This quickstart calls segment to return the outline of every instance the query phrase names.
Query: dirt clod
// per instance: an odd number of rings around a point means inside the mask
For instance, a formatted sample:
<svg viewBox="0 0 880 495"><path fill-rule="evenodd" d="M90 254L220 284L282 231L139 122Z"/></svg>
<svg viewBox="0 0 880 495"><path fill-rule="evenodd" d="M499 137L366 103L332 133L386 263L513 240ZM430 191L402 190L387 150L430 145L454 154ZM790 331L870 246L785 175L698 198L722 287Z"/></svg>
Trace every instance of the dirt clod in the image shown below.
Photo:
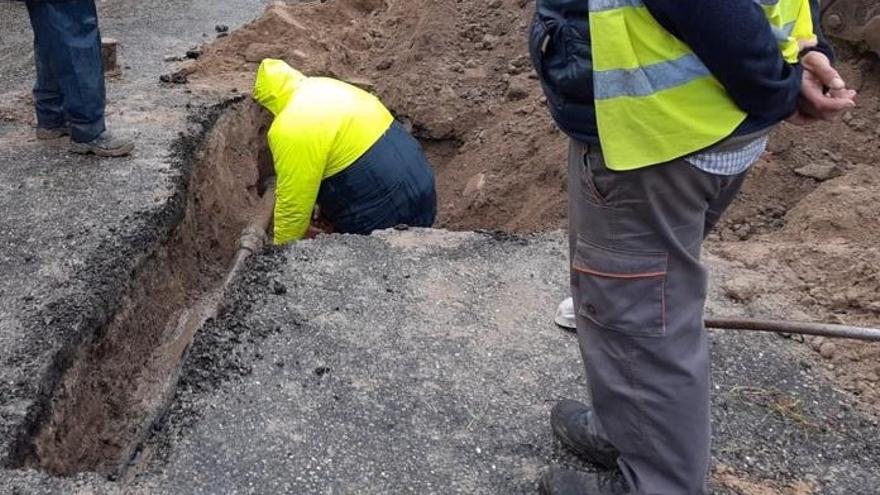
<svg viewBox="0 0 880 495"><path fill-rule="evenodd" d="M812 163L803 167L793 170L798 175L814 179L821 181L825 181L839 176L843 174L842 170L834 163L829 162L825 163Z"/></svg>
<svg viewBox="0 0 880 495"><path fill-rule="evenodd" d="M160 82L164 83L177 84L188 84L188 73L184 70L179 70L169 74L165 74L160 76Z"/></svg>
<svg viewBox="0 0 880 495"><path fill-rule="evenodd" d="M830 360L834 358L837 351L837 347L834 343L830 342L826 342L821 345L819 351L820 355L824 358Z"/></svg>
<svg viewBox="0 0 880 495"><path fill-rule="evenodd" d="M273 280L272 283L272 290L275 295L282 295L286 293L287 291L287 287L283 284L277 280Z"/></svg>

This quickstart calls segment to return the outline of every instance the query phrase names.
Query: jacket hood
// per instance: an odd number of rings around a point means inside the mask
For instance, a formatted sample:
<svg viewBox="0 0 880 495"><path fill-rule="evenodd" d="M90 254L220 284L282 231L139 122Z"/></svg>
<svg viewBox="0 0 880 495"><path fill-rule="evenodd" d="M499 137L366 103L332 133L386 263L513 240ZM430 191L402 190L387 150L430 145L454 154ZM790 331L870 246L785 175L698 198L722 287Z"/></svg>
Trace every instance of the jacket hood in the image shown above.
<svg viewBox="0 0 880 495"><path fill-rule="evenodd" d="M258 70L255 82L253 94L254 99L264 107L277 116L286 107L294 93L306 78L302 73L292 68L285 61L274 59L264 59Z"/></svg>

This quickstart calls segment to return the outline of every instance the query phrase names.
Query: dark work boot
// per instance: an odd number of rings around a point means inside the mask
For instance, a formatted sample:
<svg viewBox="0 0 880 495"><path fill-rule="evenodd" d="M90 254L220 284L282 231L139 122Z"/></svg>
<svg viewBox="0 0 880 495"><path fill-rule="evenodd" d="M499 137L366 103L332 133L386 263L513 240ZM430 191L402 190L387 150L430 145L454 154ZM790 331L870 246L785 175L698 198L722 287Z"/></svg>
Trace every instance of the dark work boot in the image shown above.
<svg viewBox="0 0 880 495"><path fill-rule="evenodd" d="M563 400L556 404L551 412L551 427L556 437L567 447L572 450L585 460L607 469L615 468L619 453L609 442L598 435L592 409L584 404L573 400Z"/></svg>
<svg viewBox="0 0 880 495"><path fill-rule="evenodd" d="M71 151L80 154L87 154L92 153L101 157L121 157L130 154L134 148L134 144L132 141L112 136L108 131L103 131L98 137L91 141L83 143L77 142L71 142Z"/></svg>
<svg viewBox="0 0 880 495"><path fill-rule="evenodd" d="M628 495L632 493L619 473L589 473L557 468L553 468L542 477L539 486L539 495Z"/></svg>

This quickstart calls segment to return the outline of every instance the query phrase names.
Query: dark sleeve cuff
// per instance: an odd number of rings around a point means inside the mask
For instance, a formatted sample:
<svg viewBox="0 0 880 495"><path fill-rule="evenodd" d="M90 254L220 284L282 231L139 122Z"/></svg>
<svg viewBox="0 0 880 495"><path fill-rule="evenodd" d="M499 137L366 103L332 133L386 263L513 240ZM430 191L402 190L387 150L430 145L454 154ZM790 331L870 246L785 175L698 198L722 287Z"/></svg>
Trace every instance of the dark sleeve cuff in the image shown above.
<svg viewBox="0 0 880 495"><path fill-rule="evenodd" d="M814 47L810 47L805 49L800 52L800 58L810 52L817 51L826 55L833 65L835 61L835 54L833 48L829 47L831 46L820 42L820 44Z"/></svg>

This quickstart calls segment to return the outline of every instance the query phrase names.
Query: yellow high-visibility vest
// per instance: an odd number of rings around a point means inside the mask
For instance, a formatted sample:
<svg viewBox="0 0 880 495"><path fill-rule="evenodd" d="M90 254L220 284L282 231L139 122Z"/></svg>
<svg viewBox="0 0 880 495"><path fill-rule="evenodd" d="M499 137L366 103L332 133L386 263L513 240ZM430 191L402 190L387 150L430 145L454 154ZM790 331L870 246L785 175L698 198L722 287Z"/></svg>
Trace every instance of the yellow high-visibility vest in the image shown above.
<svg viewBox="0 0 880 495"><path fill-rule="evenodd" d="M747 118L747 114L737 107L722 85L686 44L667 31L650 13L640 0L590 0L590 28L592 44L595 103L599 136L607 168L619 171L632 170L677 159L715 144L727 137ZM784 59L790 63L797 63L801 43L815 42L815 37L809 0L753 0L762 7L777 39Z"/></svg>
<svg viewBox="0 0 880 495"><path fill-rule="evenodd" d="M307 77L281 60L267 59L261 63L256 77L253 96L259 103L272 112L275 118L267 136L273 157L277 179L274 218L274 244L282 244L303 238L308 229L322 181L338 174L353 164L377 142L392 125L394 118L387 108L374 96L354 86L331 78Z"/></svg>

